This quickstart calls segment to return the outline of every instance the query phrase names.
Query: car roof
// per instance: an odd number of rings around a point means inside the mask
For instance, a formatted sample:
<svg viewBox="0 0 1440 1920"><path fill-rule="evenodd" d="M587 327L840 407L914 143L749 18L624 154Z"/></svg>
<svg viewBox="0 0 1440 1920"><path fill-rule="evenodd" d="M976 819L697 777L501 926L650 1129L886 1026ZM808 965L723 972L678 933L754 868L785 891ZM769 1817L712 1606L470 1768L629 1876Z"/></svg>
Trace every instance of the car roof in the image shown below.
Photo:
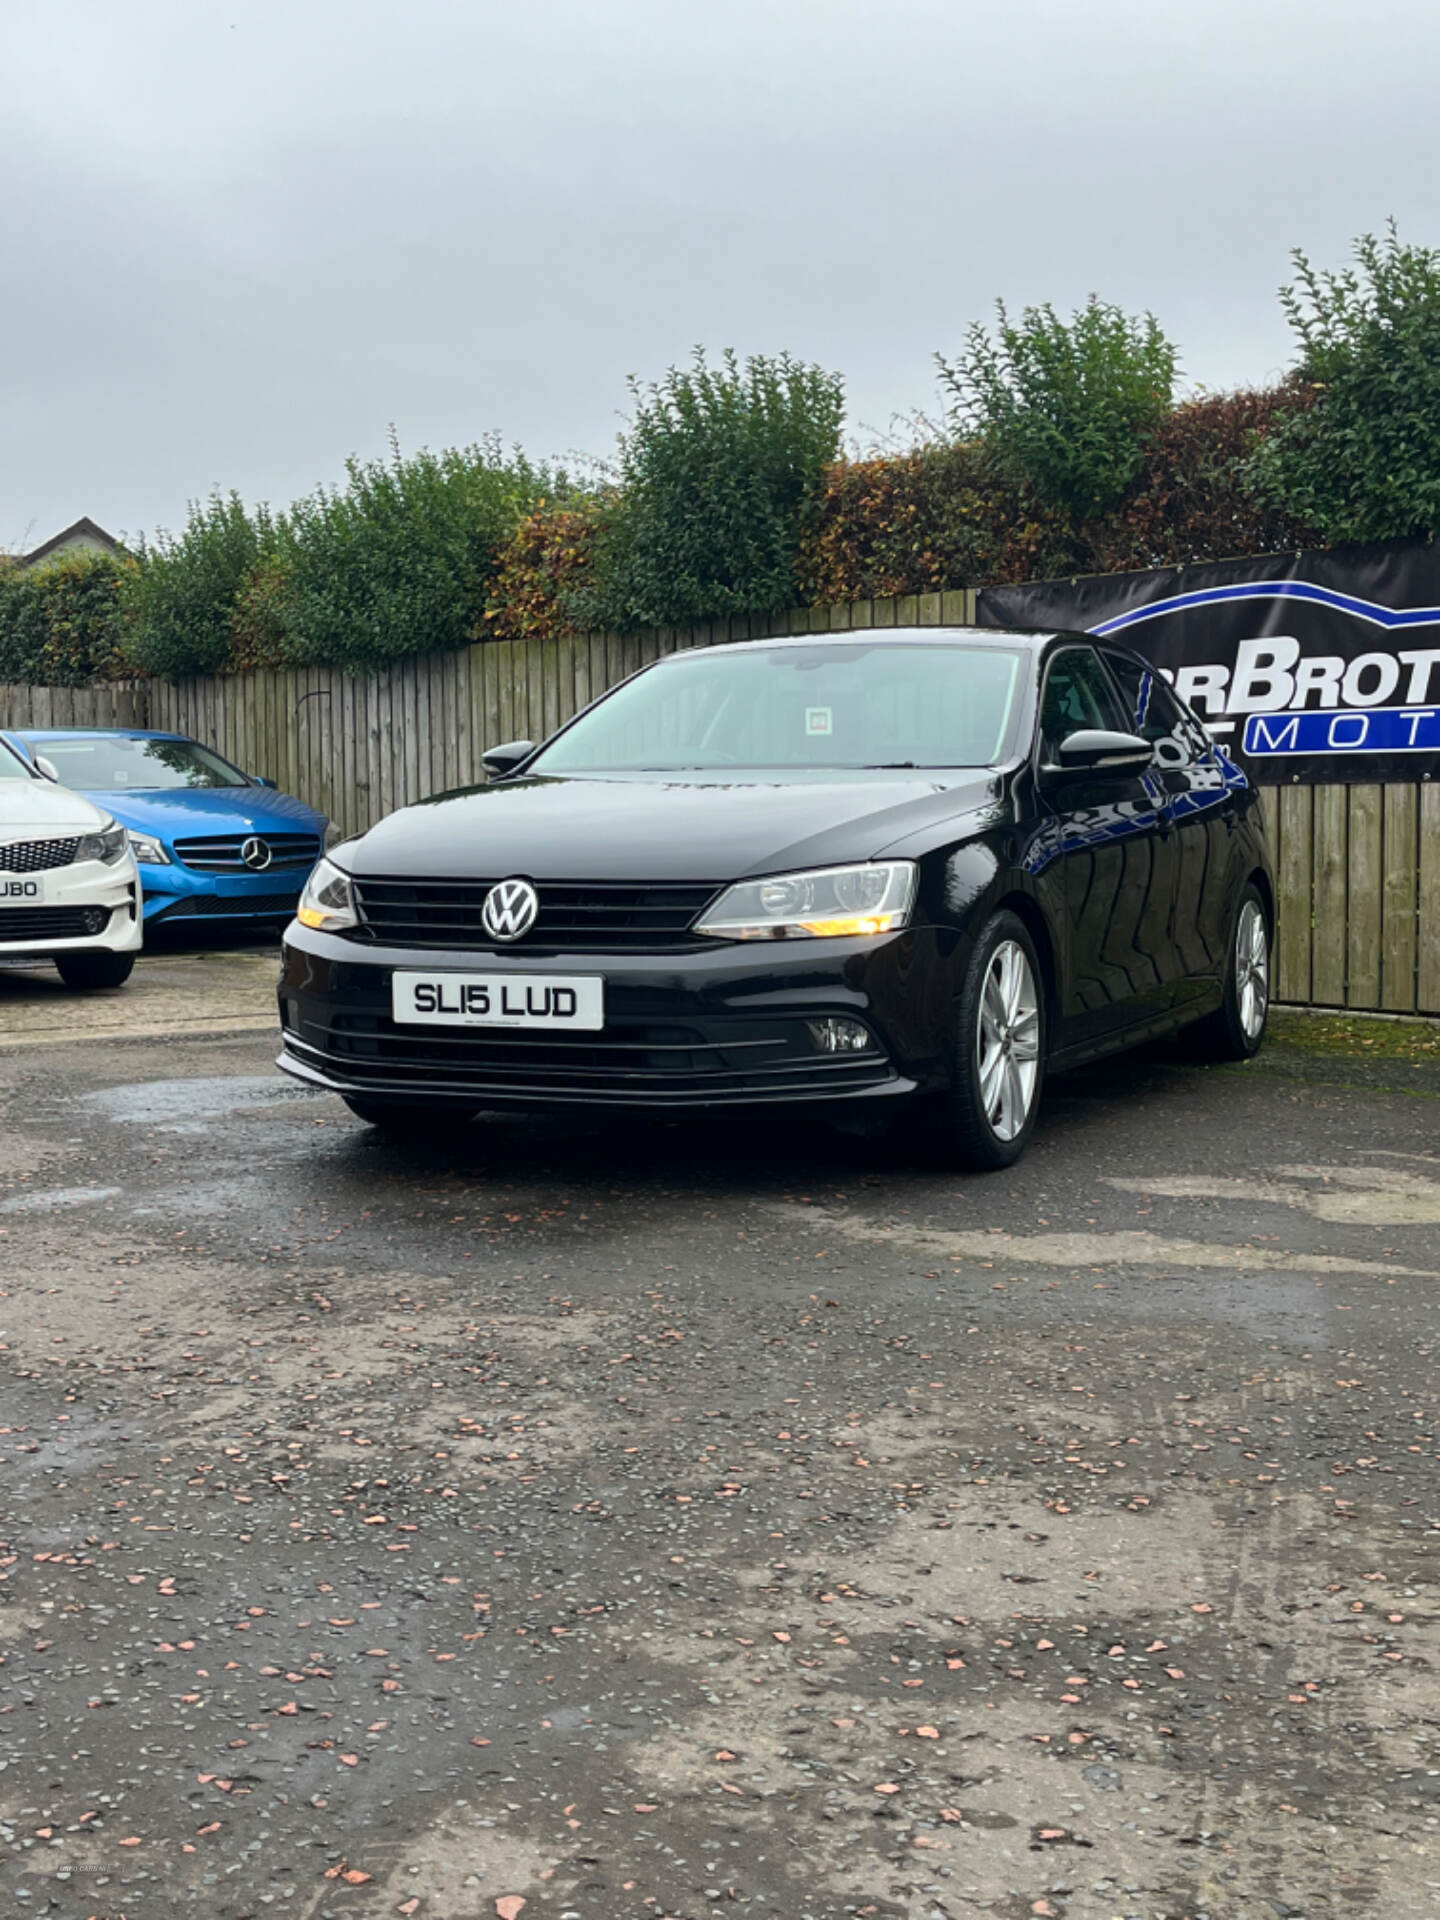
<svg viewBox="0 0 1440 1920"><path fill-rule="evenodd" d="M121 727L103 728L50 728L16 727L8 730L23 739L30 740L76 738L107 738L188 740L190 736L168 731Z"/></svg>
<svg viewBox="0 0 1440 1920"><path fill-rule="evenodd" d="M799 635L775 636L682 650L661 659L768 650L851 644L902 643L943 646L994 645L999 642L1019 645L1035 653L1057 638L1081 639L1093 644L1093 636L1063 633L1056 629L1005 629L999 628L914 626L817 631Z"/></svg>

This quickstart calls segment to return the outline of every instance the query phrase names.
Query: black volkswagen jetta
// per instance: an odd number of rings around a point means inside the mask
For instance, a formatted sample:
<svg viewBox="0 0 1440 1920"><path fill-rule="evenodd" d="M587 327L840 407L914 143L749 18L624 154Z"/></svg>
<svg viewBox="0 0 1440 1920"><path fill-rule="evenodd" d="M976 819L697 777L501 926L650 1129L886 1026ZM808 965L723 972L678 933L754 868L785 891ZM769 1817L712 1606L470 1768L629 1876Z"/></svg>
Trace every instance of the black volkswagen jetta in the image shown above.
<svg viewBox="0 0 1440 1920"><path fill-rule="evenodd" d="M1034 1126L1043 1075L1196 1021L1216 1056L1247 1057L1260 1045L1267 1013L1274 893L1258 798L1237 768L1143 658L1077 634L919 629L745 643L672 654L611 689L540 747L518 741L486 754L490 784L407 806L317 865L286 937L280 999L285 1071L338 1093L363 1120L398 1127L505 1105L679 1106L808 1101L909 1101L961 1163L992 1168L1015 1160Z"/></svg>

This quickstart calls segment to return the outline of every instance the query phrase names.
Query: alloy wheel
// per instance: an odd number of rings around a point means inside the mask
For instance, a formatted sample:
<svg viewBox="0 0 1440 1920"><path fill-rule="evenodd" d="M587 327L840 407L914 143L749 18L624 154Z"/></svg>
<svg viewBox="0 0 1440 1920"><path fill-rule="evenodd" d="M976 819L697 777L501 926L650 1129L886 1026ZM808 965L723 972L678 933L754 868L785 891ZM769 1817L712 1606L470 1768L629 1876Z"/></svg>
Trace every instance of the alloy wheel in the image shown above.
<svg viewBox="0 0 1440 1920"><path fill-rule="evenodd" d="M1016 1138L1028 1121L1038 1082L1040 1025L1036 982L1029 958L1018 942L1006 939L997 946L989 964L982 993L977 1035L977 1065L981 1100L988 1123L997 1139L1007 1142Z"/></svg>
<svg viewBox="0 0 1440 1920"><path fill-rule="evenodd" d="M1248 899L1243 903L1237 922L1235 953L1236 1005L1242 1029L1248 1042L1256 1041L1264 1026L1268 1009L1270 966L1268 935L1262 911L1256 900Z"/></svg>

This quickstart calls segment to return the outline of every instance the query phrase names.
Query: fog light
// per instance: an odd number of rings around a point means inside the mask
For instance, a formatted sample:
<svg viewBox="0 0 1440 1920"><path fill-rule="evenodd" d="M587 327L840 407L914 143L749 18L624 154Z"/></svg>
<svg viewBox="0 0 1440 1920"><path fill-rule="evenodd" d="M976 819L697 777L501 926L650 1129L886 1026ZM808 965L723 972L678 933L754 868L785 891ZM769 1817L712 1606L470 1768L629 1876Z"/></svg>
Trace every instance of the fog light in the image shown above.
<svg viewBox="0 0 1440 1920"><path fill-rule="evenodd" d="M869 1050L873 1043L868 1029L858 1021L833 1016L807 1022L813 1046L819 1051L829 1053L855 1053Z"/></svg>

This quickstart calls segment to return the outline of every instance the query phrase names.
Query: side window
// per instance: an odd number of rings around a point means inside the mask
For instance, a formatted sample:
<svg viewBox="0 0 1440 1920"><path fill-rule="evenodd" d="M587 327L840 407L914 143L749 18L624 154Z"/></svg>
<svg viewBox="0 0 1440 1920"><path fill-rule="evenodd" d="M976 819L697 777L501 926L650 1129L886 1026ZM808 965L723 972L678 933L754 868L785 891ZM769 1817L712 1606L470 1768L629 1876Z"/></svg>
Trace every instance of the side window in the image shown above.
<svg viewBox="0 0 1440 1920"><path fill-rule="evenodd" d="M1125 728L1151 742L1162 765L1181 766L1206 757L1210 747L1209 737L1198 721L1183 707L1161 675L1141 662L1107 650L1104 657L1118 684L1126 713Z"/></svg>
<svg viewBox="0 0 1440 1920"><path fill-rule="evenodd" d="M1041 707L1042 761L1052 763L1058 746L1072 731L1092 729L1119 731L1128 730L1114 690L1095 652L1091 648L1076 647L1065 649L1053 657L1048 670Z"/></svg>

